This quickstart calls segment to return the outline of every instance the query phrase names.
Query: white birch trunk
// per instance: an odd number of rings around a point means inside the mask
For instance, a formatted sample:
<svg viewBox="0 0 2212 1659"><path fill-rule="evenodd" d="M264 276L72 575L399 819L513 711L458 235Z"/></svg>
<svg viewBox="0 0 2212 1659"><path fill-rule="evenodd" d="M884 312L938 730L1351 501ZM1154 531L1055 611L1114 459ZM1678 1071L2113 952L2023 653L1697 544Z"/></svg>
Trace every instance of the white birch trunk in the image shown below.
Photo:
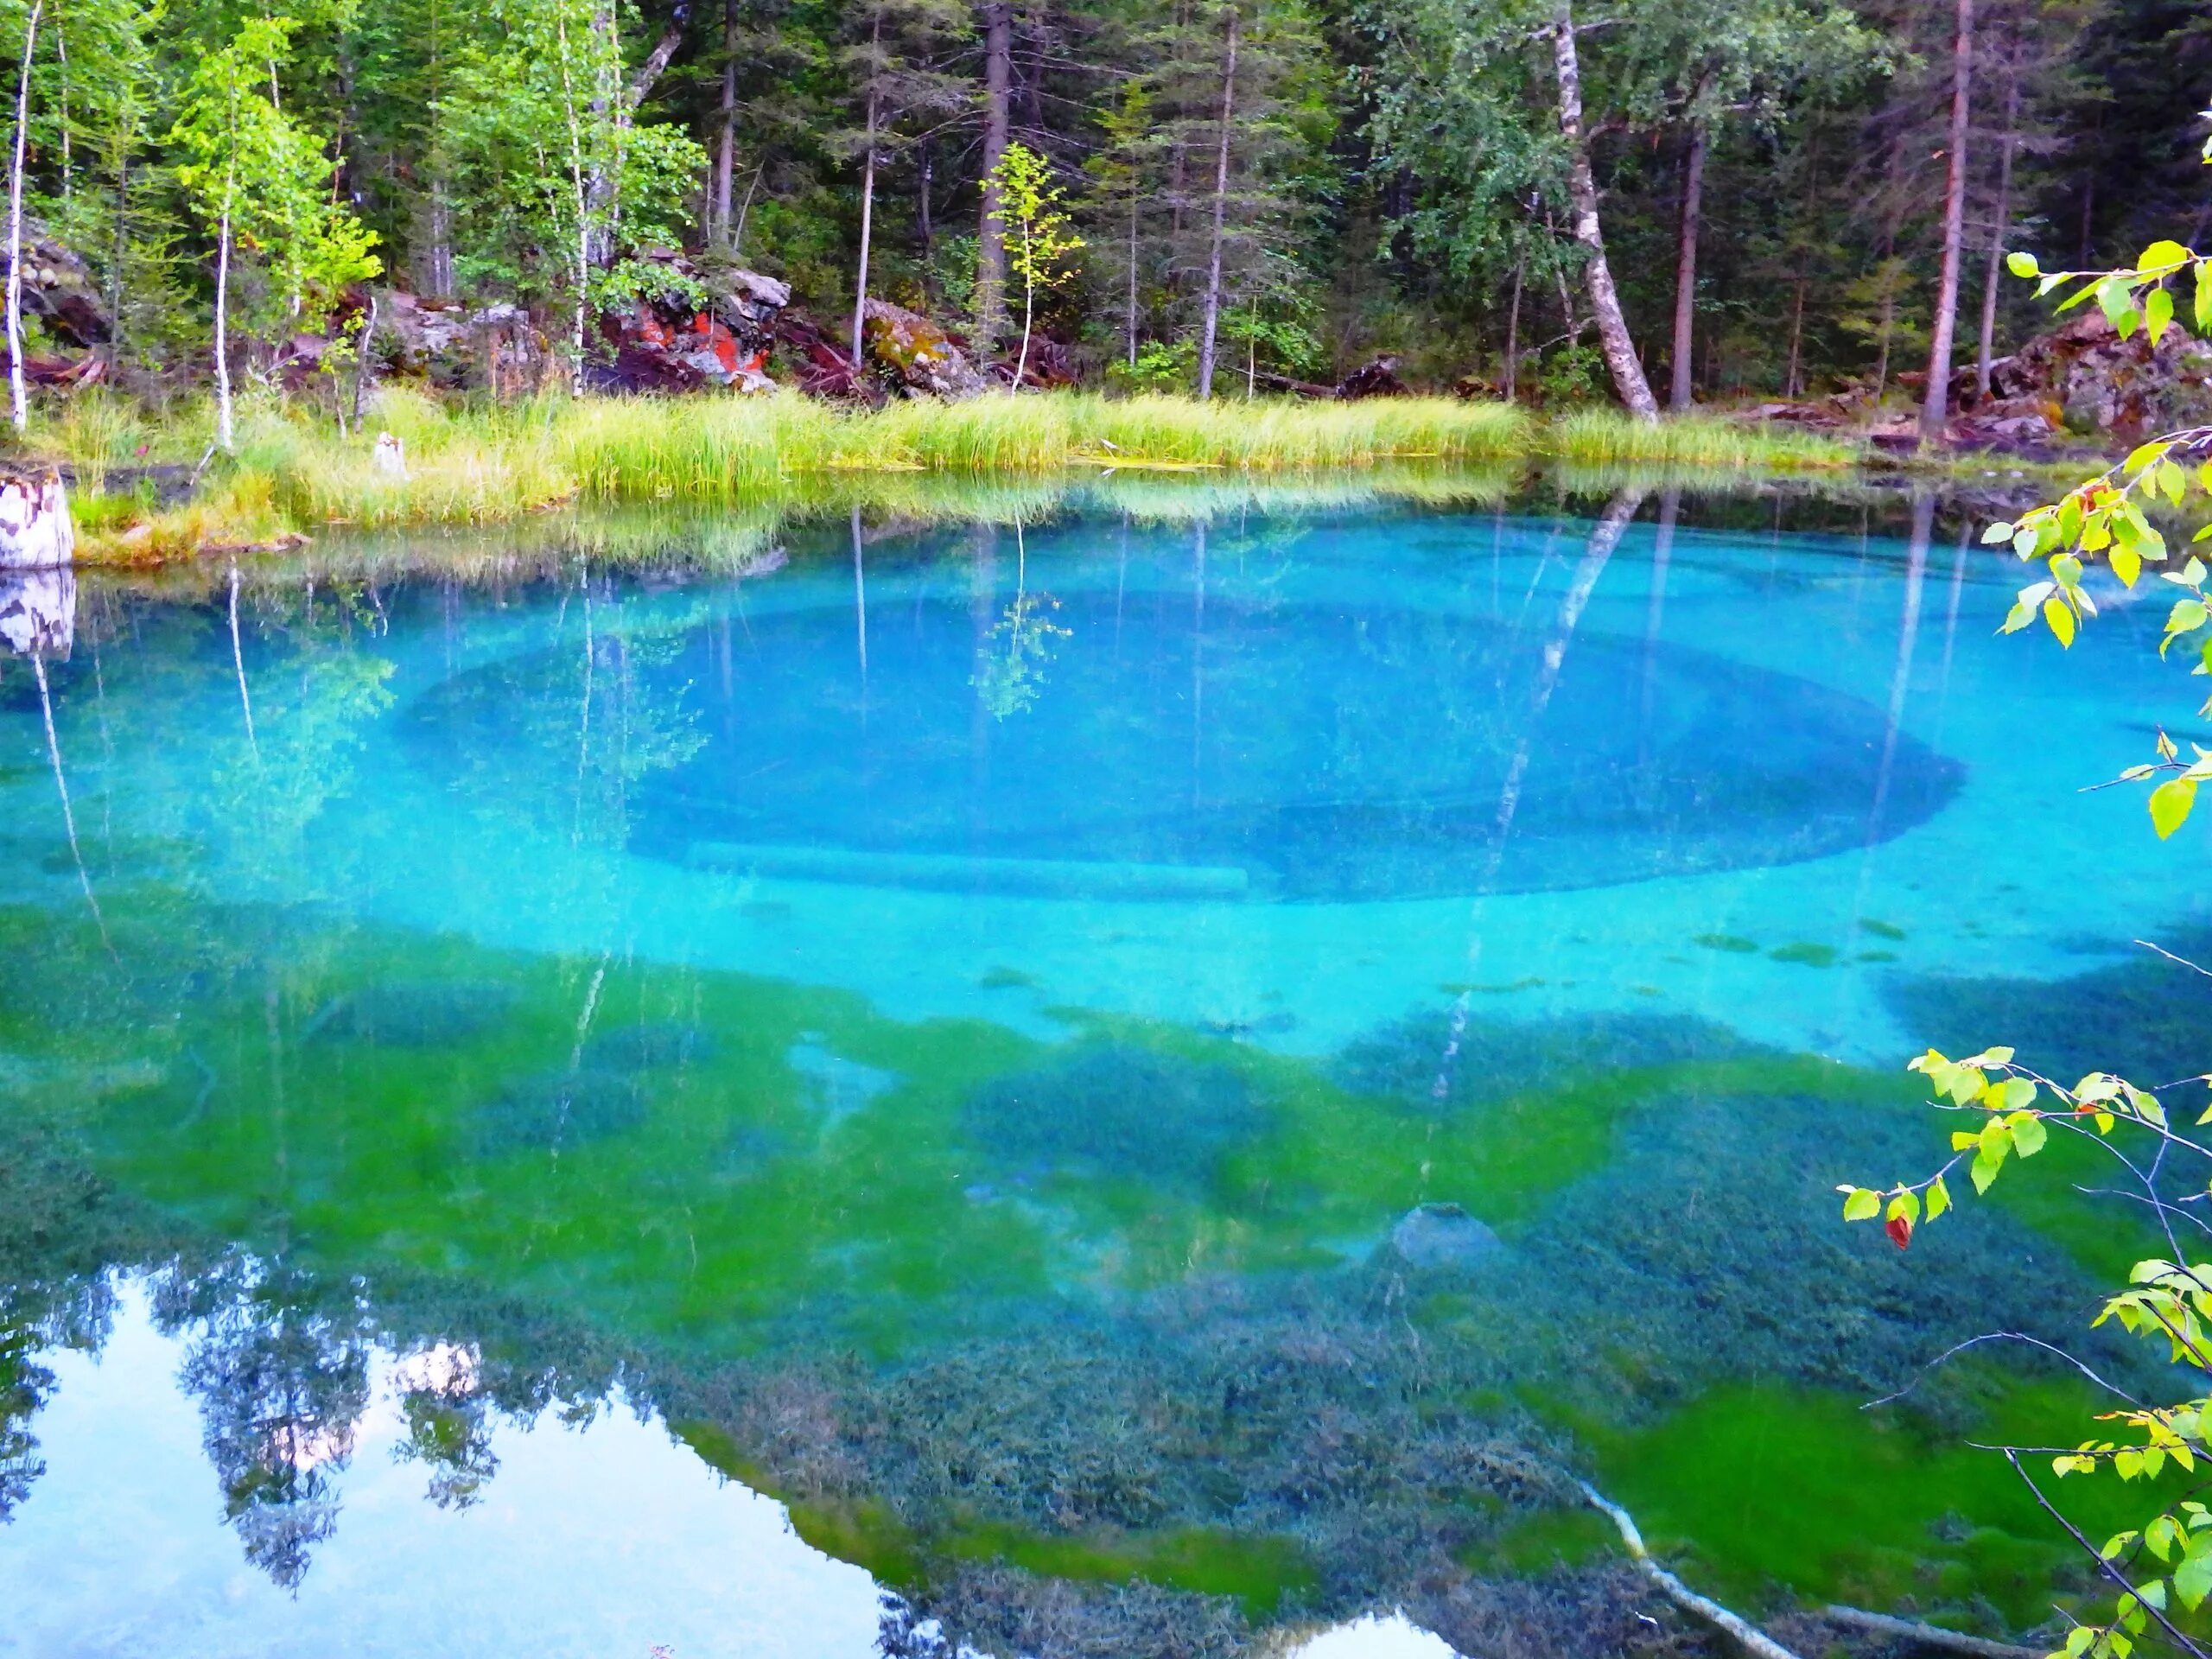
<svg viewBox="0 0 2212 1659"><path fill-rule="evenodd" d="M227 454L233 448L234 433L232 392L228 364L227 340L227 291L232 238L230 199L235 168L226 181L224 208L219 219L217 278L214 310L213 364L217 391L217 447Z"/></svg>
<svg viewBox="0 0 2212 1659"><path fill-rule="evenodd" d="M1205 295L1201 346L1198 368L1198 397L1202 400L1210 398L1215 365L1221 292L1226 201L1241 16L1233 4L1228 20L1207 283Z"/></svg>
<svg viewBox="0 0 2212 1659"><path fill-rule="evenodd" d="M6 327L13 424L19 432L28 428L28 391L22 359L22 240L29 89L37 32L44 0L35 0L28 18L23 57L20 74L10 182L9 268L6 304Z"/></svg>
<svg viewBox="0 0 2212 1659"><path fill-rule="evenodd" d="M1601 351L1618 397L1638 420L1656 421L1659 409L1629 333L1606 257L1582 105L1579 56L1571 0L1559 0L1552 31L1558 90L1560 130L1567 148L1573 235L1586 250L1586 280L1599 332Z"/></svg>

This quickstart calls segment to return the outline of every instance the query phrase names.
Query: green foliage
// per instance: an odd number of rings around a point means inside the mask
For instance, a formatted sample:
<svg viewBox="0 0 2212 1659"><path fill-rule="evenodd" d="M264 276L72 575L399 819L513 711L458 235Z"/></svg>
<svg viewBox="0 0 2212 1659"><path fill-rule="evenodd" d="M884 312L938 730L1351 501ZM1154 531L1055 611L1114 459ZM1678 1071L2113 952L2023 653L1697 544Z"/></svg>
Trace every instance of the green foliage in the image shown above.
<svg viewBox="0 0 2212 1659"><path fill-rule="evenodd" d="M245 21L229 43L202 56L191 73L181 110L167 139L186 156L174 171L207 227L252 257L269 278L264 325L288 319L296 327L314 327L346 285L378 274L382 265L372 251L377 238L345 207L330 200L329 181L334 169L320 139L277 106L264 91L291 50L292 19L261 17Z"/></svg>
<svg viewBox="0 0 2212 1659"><path fill-rule="evenodd" d="M1055 289L1077 275L1071 257L1084 245L1064 207L1064 192L1052 180L1052 168L1044 157L1020 143L1009 144L983 184L995 189L1005 230L1007 259L1024 294L1022 340L1013 386L1018 391L1027 364L1039 289Z"/></svg>

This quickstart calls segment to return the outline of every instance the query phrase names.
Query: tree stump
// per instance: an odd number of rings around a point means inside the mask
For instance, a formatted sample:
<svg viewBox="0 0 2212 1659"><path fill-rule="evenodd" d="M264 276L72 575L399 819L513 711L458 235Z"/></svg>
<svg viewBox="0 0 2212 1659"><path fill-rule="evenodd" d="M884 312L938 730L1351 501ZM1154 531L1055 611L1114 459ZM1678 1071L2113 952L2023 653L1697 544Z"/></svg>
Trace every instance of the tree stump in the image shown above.
<svg viewBox="0 0 2212 1659"><path fill-rule="evenodd" d="M70 565L73 554L73 525L63 483L54 467L0 464L0 570L53 569Z"/></svg>
<svg viewBox="0 0 2212 1659"><path fill-rule="evenodd" d="M66 567L0 575L0 646L16 655L66 662L72 650L76 590L73 571Z"/></svg>

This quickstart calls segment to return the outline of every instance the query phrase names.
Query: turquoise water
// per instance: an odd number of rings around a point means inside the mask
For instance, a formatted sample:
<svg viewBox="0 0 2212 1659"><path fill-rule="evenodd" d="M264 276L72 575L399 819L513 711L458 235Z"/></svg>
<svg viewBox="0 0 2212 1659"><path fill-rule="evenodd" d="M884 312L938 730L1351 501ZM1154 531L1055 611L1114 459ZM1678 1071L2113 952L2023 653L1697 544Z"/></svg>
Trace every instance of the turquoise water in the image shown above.
<svg viewBox="0 0 2212 1659"><path fill-rule="evenodd" d="M2075 649L1996 637L2018 571L1948 512L1648 493L1471 512L1395 505L1128 515L1073 505L1027 523L580 525L522 542L333 547L301 563L46 595L74 633L67 660L0 662L0 1653L739 1653L1218 1652L1395 1606L1471 1655L1500 1628L1605 1635L1624 1611L1561 1478L1594 1474L1702 1580L1756 1605L1795 1593L2031 1624L2066 1581L2036 1516L1985 1474L1871 1519L1845 1503L1860 1472L1982 1421L2063 1419L2080 1403L2033 1371L1938 1382L1913 1415L1852 1411L1957 1338L1997 1325L2066 1338L2117 1239L2059 1179L1896 1252L1835 1218L1833 1185L1916 1171L1942 1144L1900 1067L1918 1047L2009 1041L2054 1066L2119 1064L2152 1082L2202 1070L2196 986L2129 943L2190 944L2202 904L2127 791L2091 792L2198 700L2152 650L2158 619L2117 596Z"/></svg>

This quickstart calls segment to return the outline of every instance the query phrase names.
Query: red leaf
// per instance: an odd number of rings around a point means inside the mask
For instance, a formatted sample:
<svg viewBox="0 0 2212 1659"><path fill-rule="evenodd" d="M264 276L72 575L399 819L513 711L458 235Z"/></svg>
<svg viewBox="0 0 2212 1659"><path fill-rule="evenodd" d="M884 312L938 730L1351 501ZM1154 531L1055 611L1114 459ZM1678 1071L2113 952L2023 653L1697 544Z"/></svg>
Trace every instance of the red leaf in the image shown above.
<svg viewBox="0 0 2212 1659"><path fill-rule="evenodd" d="M1901 1250L1906 1249L1910 1242L1913 1230L1912 1224L1904 1215L1891 1215L1885 1222L1885 1230L1893 1243Z"/></svg>

